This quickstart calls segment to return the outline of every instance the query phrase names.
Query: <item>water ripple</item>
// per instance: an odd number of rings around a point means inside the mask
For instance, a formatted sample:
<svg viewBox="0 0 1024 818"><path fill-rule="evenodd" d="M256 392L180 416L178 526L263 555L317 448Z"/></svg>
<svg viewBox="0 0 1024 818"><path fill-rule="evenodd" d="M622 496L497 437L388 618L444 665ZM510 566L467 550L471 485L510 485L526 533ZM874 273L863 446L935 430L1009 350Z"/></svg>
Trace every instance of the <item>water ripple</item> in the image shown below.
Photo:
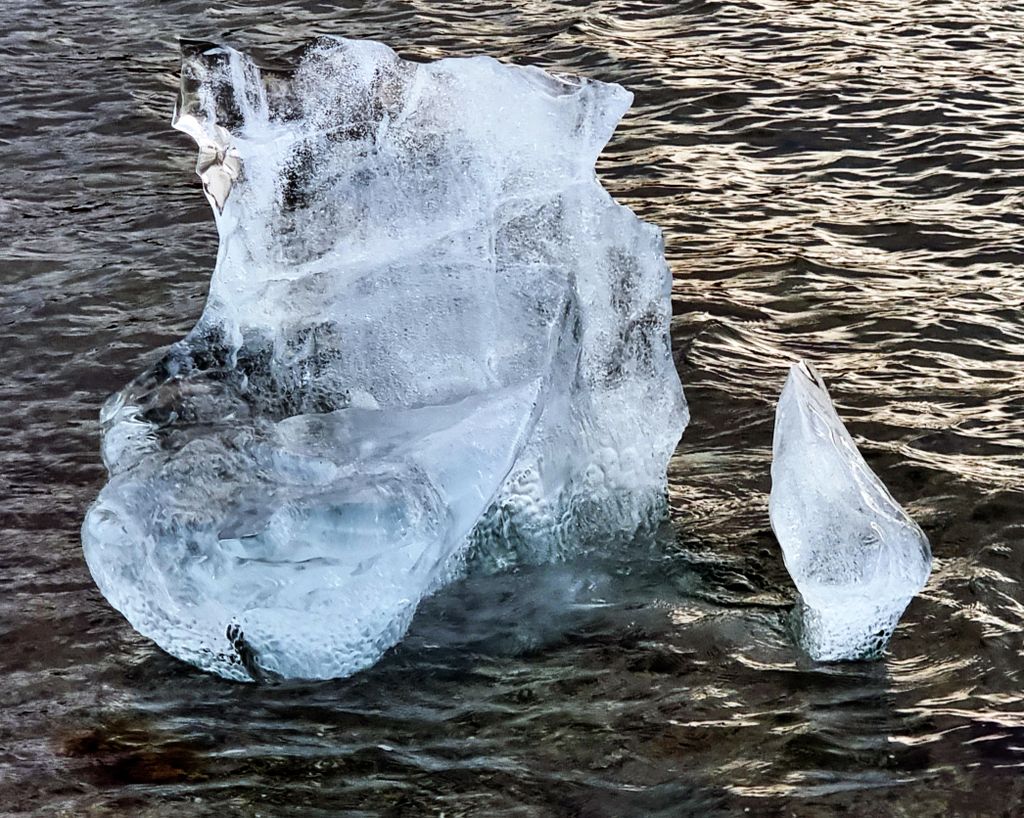
<svg viewBox="0 0 1024 818"><path fill-rule="evenodd" d="M1020 59L1024 8L995 0L736 0L547 0L436 2L421 0L120 3L10 0L0 41L4 189L0 194L0 487L3 491L0 728L0 812L42 814L511 815L780 815L1015 814L1024 808L1019 772L1024 763L1024 402L1024 141L1024 64ZM607 187L663 230L673 275L673 335L694 418L670 471L671 520L654 548L609 559L469 579L424 605L407 640L374 669L349 681L265 688L229 686L179 665L137 637L97 594L81 560L76 528L101 481L96 422L100 401L193 324L203 303L216 237L194 175L192 149L167 126L176 82L176 35L227 40L273 57L324 31L380 39L421 58L478 52L624 83L637 99L599 165ZM812 666L793 651L786 627L792 590L766 517L773 406L789 361L799 354L816 361L868 460L927 530L937 560L933 577L900 624L885 661L865 666Z"/></svg>

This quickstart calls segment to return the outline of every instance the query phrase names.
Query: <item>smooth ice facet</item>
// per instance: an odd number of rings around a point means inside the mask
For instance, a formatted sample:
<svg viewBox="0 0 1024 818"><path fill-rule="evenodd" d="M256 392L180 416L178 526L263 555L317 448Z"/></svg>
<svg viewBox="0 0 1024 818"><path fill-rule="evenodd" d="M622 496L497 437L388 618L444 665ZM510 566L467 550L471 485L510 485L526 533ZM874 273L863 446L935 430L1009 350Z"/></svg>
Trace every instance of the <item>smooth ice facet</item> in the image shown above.
<svg viewBox="0 0 1024 818"><path fill-rule="evenodd" d="M930 573L931 553L926 537L867 465L834 408L821 378L811 366L802 361L792 366L777 407L771 473L770 518L788 570L800 594L795 622L802 645L810 657L821 662L872 658L880 654L912 597L924 586Z"/></svg>
<svg viewBox="0 0 1024 818"><path fill-rule="evenodd" d="M87 515L82 534L87 561L102 592L140 632L183 659L232 678L343 676L371 664L401 638L420 599L454 577L472 545L494 563L552 558L592 542L621 540L656 522L663 508L666 464L689 417L669 348L670 282L659 231L610 199L595 177L594 162L632 98L622 87L476 58L407 63L382 44L326 38L311 45L293 69L269 71L227 46L183 43L181 92L173 123L199 145L197 169L217 222L221 243L205 310L193 332L109 401L102 413L103 455L112 477Z"/></svg>

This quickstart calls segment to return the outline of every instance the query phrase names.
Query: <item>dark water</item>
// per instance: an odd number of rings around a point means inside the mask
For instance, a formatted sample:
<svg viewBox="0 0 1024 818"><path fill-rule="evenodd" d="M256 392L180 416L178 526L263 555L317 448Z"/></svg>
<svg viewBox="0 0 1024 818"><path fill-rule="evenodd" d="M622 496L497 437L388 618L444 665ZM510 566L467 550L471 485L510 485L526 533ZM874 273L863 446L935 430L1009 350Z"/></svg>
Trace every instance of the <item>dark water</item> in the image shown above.
<svg viewBox="0 0 1024 818"><path fill-rule="evenodd" d="M1024 144L1024 4L922 0L694 2L344 2L8 2L3 4L0 67L0 813L49 815L914 816L1024 816L1024 491ZM613 559L472 577L424 604L407 639L372 670L347 681L271 688L226 683L171 660L135 634L94 589L81 555L77 527L105 476L98 458L97 412L102 401L192 326L201 309L216 247L213 223L193 172L194 147L168 126L176 84L176 35L219 39L274 55L319 32L382 39L410 56L483 53L623 83L637 98L599 168L613 194L664 228L675 280L673 340L694 416L670 472L672 519L658 544ZM936 558L932 580L910 607L884 661L817 668L799 659L785 632L792 591L766 518L772 412L788 361L798 354L816 361L869 462L928 532Z"/></svg>

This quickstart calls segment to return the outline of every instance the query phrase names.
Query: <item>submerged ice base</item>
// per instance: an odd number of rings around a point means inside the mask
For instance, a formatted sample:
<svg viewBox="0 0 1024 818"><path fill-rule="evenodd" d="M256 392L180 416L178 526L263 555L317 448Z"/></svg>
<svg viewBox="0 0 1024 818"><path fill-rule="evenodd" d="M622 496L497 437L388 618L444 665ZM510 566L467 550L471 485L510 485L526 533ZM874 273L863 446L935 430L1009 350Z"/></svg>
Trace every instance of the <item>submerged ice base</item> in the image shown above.
<svg viewBox="0 0 1024 818"><path fill-rule="evenodd" d="M799 640L810 657L820 662L874 658L882 652L909 601L926 583L931 567L930 547L923 532L898 504L864 460L836 412L821 377L802 360L792 366L777 407L771 473L770 518L788 570L801 596L795 611L795 624Z"/></svg>
<svg viewBox="0 0 1024 818"><path fill-rule="evenodd" d="M667 463L689 417L669 348L670 282L659 231L613 201L597 180L593 165L632 97L618 85L557 76L480 57L419 64L400 59L382 44L326 38L313 43L291 70L260 69L250 58L225 46L183 43L181 93L173 123L199 144L198 172L216 218L221 241L206 308L194 331L109 401L102 412L103 454L111 478L84 520L83 541L87 562L103 594L137 629L172 654L230 678L337 678L370 665L401 638L421 598L455 577L472 546L501 562L556 558L587 543L623 541L656 522L663 509Z"/></svg>

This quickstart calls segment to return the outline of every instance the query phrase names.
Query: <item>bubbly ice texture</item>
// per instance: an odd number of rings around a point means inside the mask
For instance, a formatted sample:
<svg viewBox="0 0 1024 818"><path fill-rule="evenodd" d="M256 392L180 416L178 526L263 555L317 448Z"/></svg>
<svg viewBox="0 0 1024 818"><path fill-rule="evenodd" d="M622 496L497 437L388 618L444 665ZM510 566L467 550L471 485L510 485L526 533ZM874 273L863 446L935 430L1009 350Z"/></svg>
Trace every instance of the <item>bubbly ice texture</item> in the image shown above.
<svg viewBox="0 0 1024 818"><path fill-rule="evenodd" d="M913 596L925 585L931 569L931 552L926 536L869 468L837 414L819 373L801 360L792 366L777 407L771 473L770 518L788 570L800 594L794 618L801 644L811 658L820 662L875 658L883 651L898 621Z"/></svg>
<svg viewBox="0 0 1024 818"><path fill-rule="evenodd" d="M82 525L85 556L99 588L138 631L178 657L232 679L343 677L371 664L401 639L420 599L457 575L472 549L494 564L552 559L595 543L618 543L656 524L663 512L666 466L689 417L669 346L670 280L659 231L613 201L595 177L594 162L632 98L622 87L474 57L414 64L379 43L324 37L287 70L260 69L251 58L225 46L185 42L175 125L199 145L198 171L215 215L221 243L205 310L190 334L106 403L101 415L103 457L111 476Z"/></svg>

